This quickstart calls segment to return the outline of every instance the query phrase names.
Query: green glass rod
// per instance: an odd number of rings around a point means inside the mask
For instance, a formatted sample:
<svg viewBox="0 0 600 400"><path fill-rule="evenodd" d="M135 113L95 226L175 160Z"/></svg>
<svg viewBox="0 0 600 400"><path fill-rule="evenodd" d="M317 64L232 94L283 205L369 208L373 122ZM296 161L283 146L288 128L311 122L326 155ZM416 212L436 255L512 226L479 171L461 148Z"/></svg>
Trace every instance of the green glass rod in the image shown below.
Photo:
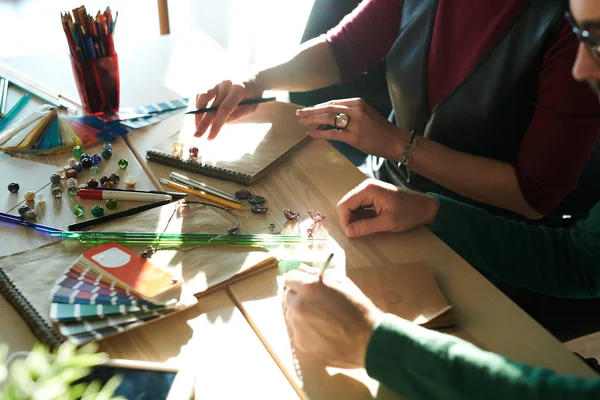
<svg viewBox="0 0 600 400"><path fill-rule="evenodd" d="M220 245L227 244L232 245L265 245L299 243L326 240L324 239L310 239L294 235L276 235L264 234L242 235L212 234L168 233L162 234L158 233L132 232L59 232L50 235L64 239L73 239L88 243L99 243L114 242L126 244L150 244L173 245L209 244Z"/></svg>

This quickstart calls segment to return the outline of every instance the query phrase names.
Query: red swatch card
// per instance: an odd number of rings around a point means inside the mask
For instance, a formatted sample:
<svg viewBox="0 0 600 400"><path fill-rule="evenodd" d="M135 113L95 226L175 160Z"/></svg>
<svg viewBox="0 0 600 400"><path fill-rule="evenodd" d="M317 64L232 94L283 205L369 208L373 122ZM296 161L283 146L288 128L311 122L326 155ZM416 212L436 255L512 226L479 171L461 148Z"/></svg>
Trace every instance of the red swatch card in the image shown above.
<svg viewBox="0 0 600 400"><path fill-rule="evenodd" d="M178 299L181 291L182 279L174 275L165 269L157 266L147 259L116 243L107 243L83 253L83 261L99 273L115 280L127 288L137 293L145 299L156 304L163 304L174 299Z"/></svg>

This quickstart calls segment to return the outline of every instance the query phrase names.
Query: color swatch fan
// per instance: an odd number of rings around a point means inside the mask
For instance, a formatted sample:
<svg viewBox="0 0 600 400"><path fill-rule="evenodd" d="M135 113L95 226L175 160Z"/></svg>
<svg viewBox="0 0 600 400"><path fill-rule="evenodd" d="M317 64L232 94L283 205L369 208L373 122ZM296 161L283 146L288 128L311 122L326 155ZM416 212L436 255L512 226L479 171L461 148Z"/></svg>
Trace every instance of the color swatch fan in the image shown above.
<svg viewBox="0 0 600 400"><path fill-rule="evenodd" d="M57 326L61 334L74 342L79 344L101 339L116 333L133 328L196 303L195 297L191 295L184 295L181 278L156 265L116 243L109 243L85 252L57 281L50 294L51 305L50 318Z"/></svg>
<svg viewBox="0 0 600 400"><path fill-rule="evenodd" d="M76 146L88 147L102 140L112 142L119 136L126 134L128 131L120 127L119 123L105 123L93 117L73 117L59 114L56 108L44 104L27 116L17 122L0 133L0 150L11 153L32 154L54 154L69 150Z"/></svg>

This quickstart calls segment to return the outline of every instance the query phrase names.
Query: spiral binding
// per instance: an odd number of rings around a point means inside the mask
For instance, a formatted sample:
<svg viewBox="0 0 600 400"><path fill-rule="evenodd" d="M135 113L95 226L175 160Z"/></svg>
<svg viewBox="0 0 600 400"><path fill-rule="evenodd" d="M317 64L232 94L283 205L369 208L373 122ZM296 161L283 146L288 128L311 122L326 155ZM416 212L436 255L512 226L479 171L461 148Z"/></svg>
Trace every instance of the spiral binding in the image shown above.
<svg viewBox="0 0 600 400"><path fill-rule="evenodd" d="M41 316L23 295L1 268L0 270L0 295L6 299L21 316L35 336L45 345L52 349L57 348L64 340L59 337L51 327Z"/></svg>
<svg viewBox="0 0 600 400"><path fill-rule="evenodd" d="M146 159L158 163L176 168L220 179L232 181L246 185L250 185L252 180L252 175L242 173L227 169L205 164L202 164L192 160L187 160L187 161L166 153L149 150L146 154Z"/></svg>

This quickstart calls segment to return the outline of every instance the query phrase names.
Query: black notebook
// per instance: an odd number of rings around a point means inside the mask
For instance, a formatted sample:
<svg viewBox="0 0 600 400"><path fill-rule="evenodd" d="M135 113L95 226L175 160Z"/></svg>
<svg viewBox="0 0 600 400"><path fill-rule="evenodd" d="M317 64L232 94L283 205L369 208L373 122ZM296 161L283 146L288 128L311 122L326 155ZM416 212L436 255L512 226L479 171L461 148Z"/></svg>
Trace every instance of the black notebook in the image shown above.
<svg viewBox="0 0 600 400"><path fill-rule="evenodd" d="M250 185L265 175L292 150L301 144L307 136L305 127L299 124L294 111L300 107L292 104L275 102L261 104L255 112L249 116L224 126L216 139L208 142L206 133L202 138L194 138L194 115L187 115L182 130L145 153L148 160L176 168L220 179L233 181L246 185ZM189 151L193 146L199 150L197 156L193 157ZM177 141L184 147L179 151L173 146Z"/></svg>

